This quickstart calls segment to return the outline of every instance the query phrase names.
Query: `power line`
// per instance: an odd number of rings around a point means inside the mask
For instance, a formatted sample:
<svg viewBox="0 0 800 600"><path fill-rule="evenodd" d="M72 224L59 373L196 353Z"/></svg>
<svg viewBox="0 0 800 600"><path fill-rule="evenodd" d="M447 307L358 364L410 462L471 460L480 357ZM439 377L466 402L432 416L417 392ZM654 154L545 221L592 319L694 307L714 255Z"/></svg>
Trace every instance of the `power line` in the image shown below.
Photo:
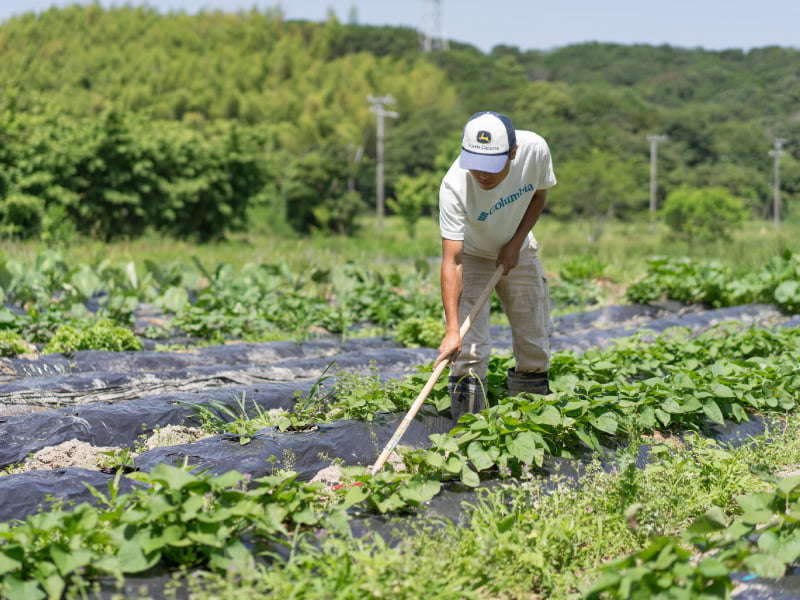
<svg viewBox="0 0 800 600"><path fill-rule="evenodd" d="M783 144L788 140L776 137L774 140L774 150L769 151L770 156L774 156L774 183L773 206L774 225L777 229L780 224L780 158L784 153L782 150Z"/></svg>
<svg viewBox="0 0 800 600"><path fill-rule="evenodd" d="M648 135L647 138L650 142L650 203L649 207L651 218L651 230L654 225L656 206L657 174L657 146L658 142L668 140L668 135L657 134L659 135Z"/></svg>
<svg viewBox="0 0 800 600"><path fill-rule="evenodd" d="M384 117L397 118L399 113L392 111L388 111L384 109L384 104L392 104L397 101L390 94L382 97L366 96L371 105L370 111L376 113L377 119L376 162L377 162L376 173L376 207L377 227L378 231L382 231L384 212L384 174L383 170L384 164L383 156L384 134Z"/></svg>
<svg viewBox="0 0 800 600"><path fill-rule="evenodd" d="M424 0L423 31L422 50L425 52L430 52L434 50L448 50L448 45L442 34L441 0Z"/></svg>

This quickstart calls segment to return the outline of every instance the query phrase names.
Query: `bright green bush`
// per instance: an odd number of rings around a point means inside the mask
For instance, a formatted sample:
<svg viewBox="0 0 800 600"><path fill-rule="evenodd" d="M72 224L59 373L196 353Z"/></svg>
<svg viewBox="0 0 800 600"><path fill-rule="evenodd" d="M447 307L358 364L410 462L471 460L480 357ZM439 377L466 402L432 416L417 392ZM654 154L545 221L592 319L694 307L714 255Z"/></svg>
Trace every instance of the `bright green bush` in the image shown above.
<svg viewBox="0 0 800 600"><path fill-rule="evenodd" d="M666 223L674 233L689 240L710 241L720 239L730 239L731 233L741 225L746 215L743 200L732 195L727 189L719 187L702 188L694 189L683 186L668 195L662 211Z"/></svg>
<svg viewBox="0 0 800 600"><path fill-rule="evenodd" d="M44 202L37 197L25 194L12 194L0 202L0 216L1 230L6 233L26 238L34 236L40 227L41 221L41 214L44 209Z"/></svg>
<svg viewBox="0 0 800 600"><path fill-rule="evenodd" d="M397 325L397 332L395 338L398 342L408 347L418 347L437 348L445 334L445 325L442 319L429 316L425 316L406 319Z"/></svg>
<svg viewBox="0 0 800 600"><path fill-rule="evenodd" d="M27 353L32 349L18 334L11 332L0 332L0 356L14 356Z"/></svg>
<svg viewBox="0 0 800 600"><path fill-rule="evenodd" d="M72 325L63 325L57 329L53 337L43 350L43 354L54 353L59 353L69 354L78 350L134 351L142 349L142 343L130 330L117 326L111 320L100 320L85 329L79 329Z"/></svg>

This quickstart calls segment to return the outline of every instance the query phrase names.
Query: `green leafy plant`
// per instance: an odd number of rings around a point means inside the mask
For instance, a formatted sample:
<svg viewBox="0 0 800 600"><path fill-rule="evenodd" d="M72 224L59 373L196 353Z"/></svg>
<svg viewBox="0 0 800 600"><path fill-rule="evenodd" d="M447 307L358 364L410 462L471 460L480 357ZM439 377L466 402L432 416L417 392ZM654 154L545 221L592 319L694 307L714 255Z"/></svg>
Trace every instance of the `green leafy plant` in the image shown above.
<svg viewBox="0 0 800 600"><path fill-rule="evenodd" d="M79 350L137 351L142 349L142 342L128 329L118 326L112 321L108 319L101 319L81 329L69 324L65 324L58 328L52 338L43 349L43 354L54 353L63 353L68 355Z"/></svg>
<svg viewBox="0 0 800 600"><path fill-rule="evenodd" d="M667 195L662 211L665 220L674 233L685 237L689 240L708 241L718 239L728 239L733 231L743 222L746 213L743 201L735 196L727 189L720 187L713 187L693 189L683 185Z"/></svg>
<svg viewBox="0 0 800 600"><path fill-rule="evenodd" d="M399 512L409 512L420 508L439 493L441 485L438 480L419 474L395 471L390 465L373 475L362 467L346 467L342 469L344 494L340 506L346 509L357 506L361 509L380 513Z"/></svg>
<svg viewBox="0 0 800 600"><path fill-rule="evenodd" d="M420 317L410 318L399 323L396 330L395 339L400 343L407 347L418 347L437 348L444 336L445 332L445 326L441 318L437 319L433 317Z"/></svg>
<svg viewBox="0 0 800 600"><path fill-rule="evenodd" d="M28 343L17 334L12 332L0 331L0 356L14 356L29 353L36 350L32 345Z"/></svg>
<svg viewBox="0 0 800 600"><path fill-rule="evenodd" d="M237 409L229 404L218 400L213 400L203 404L190 404L196 409L203 430L212 433L218 433L223 431L237 435L241 445L246 445L251 441L254 434L259 430L275 424L281 419L272 416L262 407L253 400L251 410L247 406L246 394L236 397Z"/></svg>

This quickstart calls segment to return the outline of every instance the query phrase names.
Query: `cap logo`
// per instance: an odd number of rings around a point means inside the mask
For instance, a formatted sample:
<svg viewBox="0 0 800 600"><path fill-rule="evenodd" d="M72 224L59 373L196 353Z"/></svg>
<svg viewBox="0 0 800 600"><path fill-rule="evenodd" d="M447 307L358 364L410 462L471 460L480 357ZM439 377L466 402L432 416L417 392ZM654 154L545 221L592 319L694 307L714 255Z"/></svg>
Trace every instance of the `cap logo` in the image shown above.
<svg viewBox="0 0 800 600"><path fill-rule="evenodd" d="M476 141L481 143L486 144L491 143L491 133L485 130L481 130L477 132Z"/></svg>

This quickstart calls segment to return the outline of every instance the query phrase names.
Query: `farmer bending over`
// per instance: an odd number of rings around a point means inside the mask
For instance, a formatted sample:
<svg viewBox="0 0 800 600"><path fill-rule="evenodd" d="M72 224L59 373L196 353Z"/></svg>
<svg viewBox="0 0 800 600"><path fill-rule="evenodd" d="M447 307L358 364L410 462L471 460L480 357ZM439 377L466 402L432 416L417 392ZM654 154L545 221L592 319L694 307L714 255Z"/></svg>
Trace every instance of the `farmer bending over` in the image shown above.
<svg viewBox="0 0 800 600"><path fill-rule="evenodd" d="M464 127L460 157L449 169L441 183L439 205L442 243L441 290L446 323L446 334L440 345L436 364L449 358L452 362L448 381L453 419L457 420L466 412L478 412L486 407L485 391L490 349L490 303L486 302L462 340L459 328L499 265L504 265L504 272L495 289L511 327L515 365L508 373L508 394L512 396L525 392L548 395L549 343L550 324L548 288L532 231L544 207L548 189L556 184L549 148L545 140L534 132L515 129L508 116L488 111L474 114Z"/></svg>

